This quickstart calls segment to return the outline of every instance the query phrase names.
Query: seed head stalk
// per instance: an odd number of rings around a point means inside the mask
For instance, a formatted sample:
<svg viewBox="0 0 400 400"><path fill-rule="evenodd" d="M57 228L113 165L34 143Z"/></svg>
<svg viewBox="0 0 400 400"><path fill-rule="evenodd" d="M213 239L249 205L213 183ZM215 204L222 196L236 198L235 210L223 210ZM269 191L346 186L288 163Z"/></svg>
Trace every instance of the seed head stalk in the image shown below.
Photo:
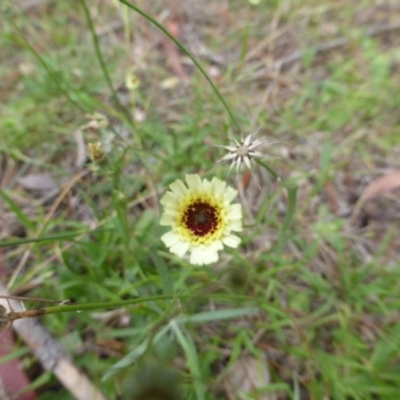
<svg viewBox="0 0 400 400"><path fill-rule="evenodd" d="M231 120L237 128L240 133L241 130L240 125L223 97L207 73L201 65L186 47L181 44L179 40L174 37L167 29L150 15L145 12L136 6L130 3L126 0L119 0L119 1L135 11L153 24L165 34L169 39L173 41L178 48L187 55L205 78L208 82L228 113Z"/></svg>
<svg viewBox="0 0 400 400"><path fill-rule="evenodd" d="M166 295L159 295L155 296L143 297L125 300L106 302L91 303L74 305L62 305L50 307L45 307L37 309L18 312L9 312L9 320L12 321L23 318L34 317L45 315L56 314L70 312L88 311L92 310L113 308L136 304L137 304L149 301L153 301L173 299L176 296ZM186 295L180 295L179 298L187 298L192 296Z"/></svg>
<svg viewBox="0 0 400 400"><path fill-rule="evenodd" d="M109 88L111 92L111 96L120 112L122 111L128 123L132 126L132 122L129 113L124 106L123 106L113 85L101 50L98 37L95 31L94 24L87 5L86 0L79 0L84 10L85 15L92 38L97 59L98 59L103 75Z"/></svg>
<svg viewBox="0 0 400 400"><path fill-rule="evenodd" d="M3 318L8 322L12 322L19 319L36 317L44 315L56 314L72 312L90 311L92 310L116 308L153 301L168 300L180 300L180 301L197 298L205 298L209 299L211 297L215 299L226 300L237 300L250 301L254 304L261 305L261 304L265 305L262 299L251 296L236 294L227 294L203 292L205 293L171 295L162 295L139 297L126 300L82 304L68 305L61 305L17 312L12 311L7 314L5 308ZM287 316L286 314L280 310L279 310L279 314ZM0 323L2 316L0 311ZM277 312L278 310L273 310Z"/></svg>

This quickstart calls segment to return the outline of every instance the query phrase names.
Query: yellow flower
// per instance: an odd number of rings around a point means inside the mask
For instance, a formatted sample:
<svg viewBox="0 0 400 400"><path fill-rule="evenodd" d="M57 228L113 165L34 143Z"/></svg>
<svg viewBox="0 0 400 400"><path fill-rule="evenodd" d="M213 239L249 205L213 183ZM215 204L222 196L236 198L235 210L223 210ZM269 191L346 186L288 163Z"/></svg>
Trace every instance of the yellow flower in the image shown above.
<svg viewBox="0 0 400 400"><path fill-rule="evenodd" d="M215 177L210 181L206 179L201 179L198 174L186 175L187 188L181 180L177 180L170 185L170 190L161 198L161 203L164 207L164 212L159 223L164 226L171 226L171 230L160 238L172 253L182 257L190 251L190 263L196 265L209 264L218 261L218 251L222 250L224 245L235 248L240 244L241 239L230 232L242 230L242 208L240 204L230 204L237 194L235 189L227 186L226 182L222 181Z"/></svg>

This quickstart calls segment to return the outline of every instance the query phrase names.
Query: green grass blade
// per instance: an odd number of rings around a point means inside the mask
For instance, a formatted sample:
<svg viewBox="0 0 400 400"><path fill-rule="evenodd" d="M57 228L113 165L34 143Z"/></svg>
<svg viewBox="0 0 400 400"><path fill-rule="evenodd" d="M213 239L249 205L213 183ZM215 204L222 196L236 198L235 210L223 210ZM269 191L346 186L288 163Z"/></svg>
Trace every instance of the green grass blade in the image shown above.
<svg viewBox="0 0 400 400"><path fill-rule="evenodd" d="M255 159L256 163L263 167L264 168L276 179L280 178L279 177L278 173L277 173L269 166L263 162L259 159Z"/></svg>
<svg viewBox="0 0 400 400"><path fill-rule="evenodd" d="M53 235L34 238L24 238L12 240L2 241L0 243L0 247L16 246L24 244L33 243L48 243L55 242L63 240L70 240L76 237L85 233L86 232L62 232L64 233L53 234Z"/></svg>
<svg viewBox="0 0 400 400"><path fill-rule="evenodd" d="M79 0L84 10L85 15L92 38L96 56L98 60L106 82L111 92L111 96L113 100L118 107L118 109L124 113L130 123L131 119L129 113L121 103L118 96L116 91L113 86L106 64L102 53L97 35L95 31L93 21L91 17L90 13L85 0Z"/></svg>
<svg viewBox="0 0 400 400"><path fill-rule="evenodd" d="M179 327L176 320L172 320L170 324L171 328L175 333L176 337L184 352L186 357L187 363L192 375L193 379L193 386L196 393L197 400L205 400L205 390L200 378L201 374L199 360L196 348L190 336L184 333Z"/></svg>
<svg viewBox="0 0 400 400"><path fill-rule="evenodd" d="M259 309L255 307L245 307L245 308L218 310L216 310L203 312L189 316L182 316L176 319L179 322L192 322L199 323L215 321L223 320L228 319L232 319L255 314L259 312Z"/></svg>
<svg viewBox="0 0 400 400"><path fill-rule="evenodd" d="M158 272L160 275L163 285L164 290L164 294L168 295L172 295L173 291L173 286L166 262L156 253L158 252L154 252L152 255L153 260Z"/></svg>
<svg viewBox="0 0 400 400"><path fill-rule="evenodd" d="M289 187L287 188L288 196L288 209L286 214L284 223L282 228L281 233L283 233L289 228L292 223L294 216L296 208L297 190L297 186L293 186L295 187Z"/></svg>
<svg viewBox="0 0 400 400"><path fill-rule="evenodd" d="M149 339L145 339L140 345L136 346L134 350L128 354L116 363L108 370L106 372L102 378L102 382L108 379L115 374L120 370L126 368L130 366L144 354L148 348ZM153 344L156 344L159 340L163 338L170 328L169 326L165 326L156 334L153 340Z"/></svg>
<svg viewBox="0 0 400 400"><path fill-rule="evenodd" d="M333 146L332 142L326 141L324 144L321 157L320 165L320 169L319 173L318 180L310 195L310 199L317 194L328 180L330 172L332 171L331 164L332 160Z"/></svg>
<svg viewBox="0 0 400 400"><path fill-rule="evenodd" d="M57 75L47 63L44 59L34 47L30 43L25 37L21 30L16 24L12 16L9 21L10 21L14 28L19 34L19 37L9 36L10 39L19 45L24 47L30 51L33 55L39 62L45 70L52 81L57 87L60 92L66 97L68 101L78 109L84 112L89 111L80 104L73 99L67 89L64 88Z"/></svg>
<svg viewBox="0 0 400 400"><path fill-rule="evenodd" d="M0 189L0 195L3 199L9 206L11 210L15 213L20 222L29 230L33 230L35 226L34 224L18 205L12 200L4 190ZM1 248L1 244L0 242L0 246Z"/></svg>

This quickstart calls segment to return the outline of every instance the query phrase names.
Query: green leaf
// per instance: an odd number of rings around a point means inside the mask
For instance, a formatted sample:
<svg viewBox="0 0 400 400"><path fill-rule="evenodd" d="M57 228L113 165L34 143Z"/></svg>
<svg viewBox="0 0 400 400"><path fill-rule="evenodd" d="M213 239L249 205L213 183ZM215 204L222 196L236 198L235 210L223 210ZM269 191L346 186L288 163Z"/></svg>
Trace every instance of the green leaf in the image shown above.
<svg viewBox="0 0 400 400"><path fill-rule="evenodd" d="M161 278L163 285L164 290L164 294L168 295L172 295L173 291L173 287L167 265L163 258L160 257L156 251L152 252L152 257L158 272Z"/></svg>
<svg viewBox="0 0 400 400"><path fill-rule="evenodd" d="M30 230L34 230L35 226L34 224L18 205L9 197L5 190L1 189L0 190L0 195L3 199L9 206L10 208L16 215L20 221L26 228Z"/></svg>
<svg viewBox="0 0 400 400"><path fill-rule="evenodd" d="M281 233L284 233L290 226L292 222L294 215L296 207L297 190L297 186L293 186L295 187L289 187L287 188L288 196L288 209L286 214L284 223L282 228Z"/></svg>
<svg viewBox="0 0 400 400"><path fill-rule="evenodd" d="M129 367L145 353L148 347L149 342L149 338L147 338L131 352L124 357L111 367L103 376L102 381L106 380L115 374L121 369ZM154 346L159 340L163 338L170 328L170 326L168 325L162 328L155 336L153 340Z"/></svg>
<svg viewBox="0 0 400 400"><path fill-rule="evenodd" d="M201 376L199 360L196 348L190 336L182 331L177 324L177 320L173 320L170 324L171 328L175 332L177 339L181 346L185 354L188 366L190 370L191 374L193 378L193 386L197 396L197 400L205 400L205 389L200 378Z"/></svg>

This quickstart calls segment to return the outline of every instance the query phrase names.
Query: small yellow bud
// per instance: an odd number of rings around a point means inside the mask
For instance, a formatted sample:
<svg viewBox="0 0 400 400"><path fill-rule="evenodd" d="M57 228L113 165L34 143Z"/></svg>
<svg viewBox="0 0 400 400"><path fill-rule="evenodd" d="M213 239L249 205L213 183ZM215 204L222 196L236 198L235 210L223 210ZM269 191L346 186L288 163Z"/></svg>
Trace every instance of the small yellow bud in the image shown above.
<svg viewBox="0 0 400 400"><path fill-rule="evenodd" d="M132 91L138 88L140 84L140 81L138 77L132 72L131 72L127 74L125 82L127 88Z"/></svg>
<svg viewBox="0 0 400 400"><path fill-rule="evenodd" d="M100 162L104 160L105 154L104 150L100 142L92 142L88 143L88 149L89 157L92 162Z"/></svg>

